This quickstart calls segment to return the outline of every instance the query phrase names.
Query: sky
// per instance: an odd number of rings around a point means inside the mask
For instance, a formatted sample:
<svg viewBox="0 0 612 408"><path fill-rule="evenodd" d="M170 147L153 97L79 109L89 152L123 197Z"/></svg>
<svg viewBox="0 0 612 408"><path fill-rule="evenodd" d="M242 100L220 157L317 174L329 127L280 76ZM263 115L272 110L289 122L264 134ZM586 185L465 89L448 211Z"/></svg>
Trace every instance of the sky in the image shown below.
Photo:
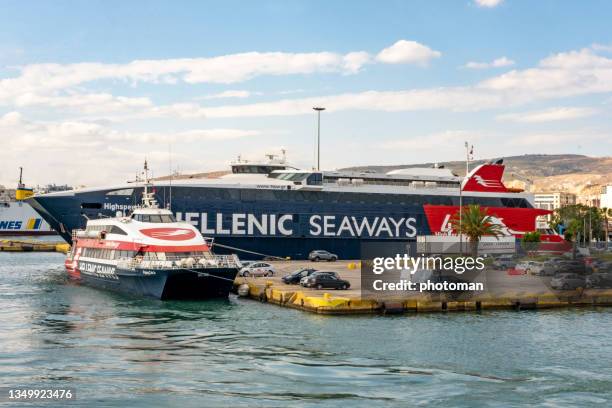
<svg viewBox="0 0 612 408"><path fill-rule="evenodd" d="M598 156L612 156L612 2L606 0L582 2L544 0L350 1L53 1L2 1L0 20L0 184L14 186L20 165L30 185L53 183L89 186L122 182L134 176L147 158L154 175L222 170L239 155L252 160L286 149L289 162L310 169L314 162L316 119L313 105L327 108L321 115L321 164L325 170L357 165L406 164L465 159L464 141L474 146L475 159L536 153L571 153Z"/></svg>

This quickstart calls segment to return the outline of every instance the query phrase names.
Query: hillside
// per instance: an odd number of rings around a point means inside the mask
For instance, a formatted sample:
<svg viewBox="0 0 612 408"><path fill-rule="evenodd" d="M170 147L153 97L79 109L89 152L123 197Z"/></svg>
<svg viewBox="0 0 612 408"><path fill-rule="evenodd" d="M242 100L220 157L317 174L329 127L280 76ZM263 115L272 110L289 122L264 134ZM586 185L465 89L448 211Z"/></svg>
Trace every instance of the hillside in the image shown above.
<svg viewBox="0 0 612 408"><path fill-rule="evenodd" d="M506 168L504 181L509 186L524 188L524 182L519 179L526 178L533 181L532 191L539 192L565 191L580 195L598 195L600 186L612 183L612 157L594 157L566 154L568 155L528 155L503 157ZM381 166L365 166L351 167L344 170L387 172L392 170L417 167L430 167L435 164L431 163ZM216 178L229 173L228 171L215 171L205 173L173 175L173 179ZM465 161L452 161L436 163L451 169L456 174L465 175ZM485 160L477 160L470 163L471 168L479 164L500 158L493 158ZM169 176L155 178L157 180L169 180ZM521 178L513 177L517 175Z"/></svg>
<svg viewBox="0 0 612 408"><path fill-rule="evenodd" d="M502 157L506 166L505 181L507 185L523 187L523 182L518 180L513 174L530 179L534 182L533 191L541 192L558 191L566 191L578 194L598 194L599 185L612 184L612 157L592 157L581 155L564 154L566 155L529 155ZM387 166L366 166L352 167L347 170L386 172L398 169L418 167L430 167L435 163L416 164ZM443 165L459 175L465 175L465 161L453 161L451 162L440 162L439 165ZM470 167L489 161L498 159L497 157L485 160L478 160L470 163Z"/></svg>

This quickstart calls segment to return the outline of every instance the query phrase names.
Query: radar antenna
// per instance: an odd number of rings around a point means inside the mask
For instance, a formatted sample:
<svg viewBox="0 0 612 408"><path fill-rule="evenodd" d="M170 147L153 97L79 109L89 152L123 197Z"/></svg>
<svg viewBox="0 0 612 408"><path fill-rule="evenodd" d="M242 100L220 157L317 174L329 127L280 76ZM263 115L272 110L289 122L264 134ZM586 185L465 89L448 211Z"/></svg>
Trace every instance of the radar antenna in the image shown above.
<svg viewBox="0 0 612 408"><path fill-rule="evenodd" d="M142 197L142 208L158 208L157 202L155 198L155 192L149 192L149 186L151 185L149 177L147 160L145 158L144 167L144 175L145 179L144 182L144 189Z"/></svg>

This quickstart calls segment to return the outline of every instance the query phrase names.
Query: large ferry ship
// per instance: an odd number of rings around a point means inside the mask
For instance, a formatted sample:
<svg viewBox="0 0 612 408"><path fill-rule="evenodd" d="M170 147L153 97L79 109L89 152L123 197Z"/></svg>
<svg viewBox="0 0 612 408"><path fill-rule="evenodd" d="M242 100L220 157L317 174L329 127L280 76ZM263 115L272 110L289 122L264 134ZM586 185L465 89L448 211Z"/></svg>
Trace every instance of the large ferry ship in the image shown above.
<svg viewBox="0 0 612 408"><path fill-rule="evenodd" d="M16 189L8 189L0 185L0 235L5 236L30 235L52 235L56 233L28 203L24 201L33 195L33 189L26 188L22 180L22 170L20 167L20 178Z"/></svg>
<svg viewBox="0 0 612 408"><path fill-rule="evenodd" d="M504 166L501 160L477 166L463 178L442 167L405 169L382 173L340 171L318 171L298 169L288 164L285 159L271 156L268 161L254 162L239 160L231 164L231 173L215 178L155 181L154 187L157 200L170 206L176 217L196 227L206 236L214 237L219 248L232 252L245 251L241 256L262 257L270 256L304 259L312 249L326 249L345 259L359 259L362 245L369 242L400 242L415 241L418 235L452 234L450 220L457 212L460 205L479 204L502 226L505 234L518 237L536 229L536 217L550 213L534 207L531 195L519 190L507 188L502 181ZM105 217L132 210L140 200L143 190L142 182L40 195L31 198L32 206L70 243L72 230L84 227L86 219ZM563 239L555 235L543 235L543 241L554 243Z"/></svg>
<svg viewBox="0 0 612 408"><path fill-rule="evenodd" d="M70 278L100 288L118 291L126 294L146 296L162 299L200 299L214 297L227 297L241 265L236 255L213 255L210 243L190 224L177 222L170 210L158 208L155 198L145 185L141 205L133 210L129 216L88 220L84 230L73 230L71 251L67 255L65 266Z"/></svg>

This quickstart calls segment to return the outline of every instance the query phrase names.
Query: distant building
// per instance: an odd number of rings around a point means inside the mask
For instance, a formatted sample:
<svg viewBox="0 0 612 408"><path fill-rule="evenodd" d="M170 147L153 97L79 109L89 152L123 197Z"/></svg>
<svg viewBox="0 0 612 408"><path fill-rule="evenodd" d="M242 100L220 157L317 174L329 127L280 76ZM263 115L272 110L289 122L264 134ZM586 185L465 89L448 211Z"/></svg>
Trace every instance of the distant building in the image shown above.
<svg viewBox="0 0 612 408"><path fill-rule="evenodd" d="M534 199L535 207L547 210L553 211L560 208L576 204L576 195L572 193L562 192L553 192L551 193L534 193ZM553 215L549 215L538 217L537 222L537 228L548 228Z"/></svg>
<svg viewBox="0 0 612 408"><path fill-rule="evenodd" d="M608 186L603 186L602 189L600 197L600 207L603 208L612 208L612 185L606 185Z"/></svg>
<svg viewBox="0 0 612 408"><path fill-rule="evenodd" d="M584 195L585 194L578 196L577 201L576 203L591 207L594 207L601 208L601 198L599 194L592 194Z"/></svg>

